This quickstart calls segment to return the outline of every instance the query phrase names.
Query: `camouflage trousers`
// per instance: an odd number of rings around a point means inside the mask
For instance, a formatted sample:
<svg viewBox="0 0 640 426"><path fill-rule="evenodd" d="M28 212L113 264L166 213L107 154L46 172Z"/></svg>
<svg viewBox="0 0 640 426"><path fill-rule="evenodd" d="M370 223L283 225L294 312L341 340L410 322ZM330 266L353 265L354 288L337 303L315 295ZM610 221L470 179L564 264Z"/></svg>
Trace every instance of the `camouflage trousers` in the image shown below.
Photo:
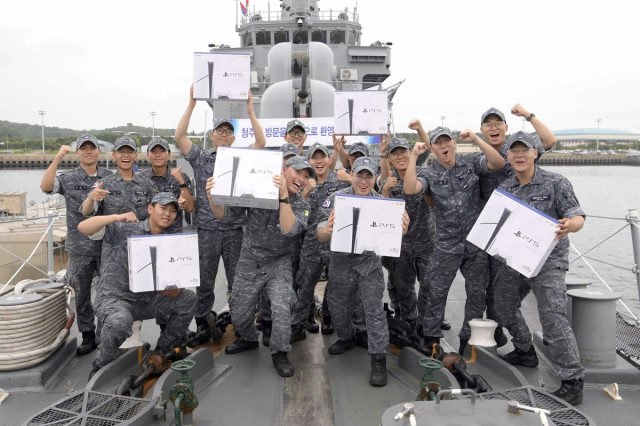
<svg viewBox="0 0 640 426"><path fill-rule="evenodd" d="M483 318L486 304L486 290L489 279L489 267L486 253L478 249L470 251L465 247L465 254L453 254L440 251L436 247L430 259L427 277L421 284L420 295L427 295L426 302L422 297L420 303L426 304L423 322L425 336L436 337L444 337L440 327L444 317L446 304L449 291L459 269L465 279L465 285L466 297L464 322L458 335L460 339L468 340L470 336L469 321L476 318Z"/></svg>
<svg viewBox="0 0 640 426"><path fill-rule="evenodd" d="M200 275L200 285L197 289L198 300L195 314L196 318L204 318L211 310L215 300L214 288L219 265L220 257L223 259L228 288L232 288L236 271L236 265L240 256L243 237L243 232L242 228L223 231L215 231L198 228L198 239L200 258L199 257Z"/></svg>
<svg viewBox="0 0 640 426"><path fill-rule="evenodd" d="M512 336L512 342L515 348L525 351L529 350L532 344L532 335L519 308L521 302L531 290L536 298L540 321L542 326L544 338L548 344L551 355L551 360L555 367L561 380L567 380L584 376L584 369L580 363L580 358L575 337L566 317L567 309L567 303L565 285L565 271L557 268L543 269L536 277L527 278L510 268L503 265L498 272L495 284L496 304L496 309L502 320L504 325Z"/></svg>
<svg viewBox="0 0 640 426"><path fill-rule="evenodd" d="M343 267L336 270L332 262L330 269L331 285L326 294L334 328L340 340L350 340L355 334L356 330L353 319L359 300L361 303L368 335L368 354L386 354L389 342L389 333L386 315L383 309L382 300L385 287L382 269L380 265L365 277L352 269Z"/></svg>
<svg viewBox="0 0 640 426"><path fill-rule="evenodd" d="M503 323L500 319L495 307L495 282L497 274L500 268L504 266L504 263L492 256L488 256L489 266L489 281L486 292L486 318L496 321L498 323L498 327L503 327Z"/></svg>
<svg viewBox="0 0 640 426"><path fill-rule="evenodd" d="M94 309L91 300L91 286L94 274L100 270L100 256L85 256L70 253L68 262L66 278L67 284L74 289L75 308L77 317L77 324L79 332L86 332L95 331Z"/></svg>
<svg viewBox="0 0 640 426"><path fill-rule="evenodd" d="M396 312L400 319L416 321L418 309L418 299L416 295L416 279L420 282L425 278L428 267L428 263L431 252L426 250L409 249L401 251L401 255L397 258L385 257L382 258L383 264L388 271L387 289L392 307ZM426 294L423 296L426 301Z"/></svg>
<svg viewBox="0 0 640 426"><path fill-rule="evenodd" d="M271 306L271 302L268 293L263 289L258 300L257 310L258 312L258 319L261 321L272 321ZM291 261L293 282L292 287L295 294L298 290L298 287L296 278L298 274L300 264L300 260Z"/></svg>
<svg viewBox="0 0 640 426"><path fill-rule="evenodd" d="M293 325L306 325L310 316L315 309L314 296L315 288L324 268L330 265L329 255L328 252L325 256L317 257L313 259L302 257L296 280L298 287L296 291L296 299L293 310ZM322 316L330 316L327 301L327 292L330 285L330 280L325 287L322 308Z"/></svg>
<svg viewBox="0 0 640 426"><path fill-rule="evenodd" d="M291 312L295 297L295 293L292 286L293 282L290 257L286 256L274 260L270 260L268 264L263 264L242 254L237 264L235 281L229 301L229 307L232 321L236 330L244 341L257 341L259 334L254 325L255 311L261 292L265 292L269 297L273 318L272 333L270 343L271 353L291 351L290 339L292 316Z"/></svg>
<svg viewBox="0 0 640 426"><path fill-rule="evenodd" d="M159 293L154 294L148 302L140 301L129 301L121 299L103 299L96 308L98 320L101 331L101 338L96 359L97 366L103 367L119 356L119 348L126 339L132 335L132 325L134 321L156 318L166 318L167 327L161 333L157 341L157 348L167 352L180 344L194 316L197 297L193 292L187 289L183 289L176 298L172 298Z"/></svg>

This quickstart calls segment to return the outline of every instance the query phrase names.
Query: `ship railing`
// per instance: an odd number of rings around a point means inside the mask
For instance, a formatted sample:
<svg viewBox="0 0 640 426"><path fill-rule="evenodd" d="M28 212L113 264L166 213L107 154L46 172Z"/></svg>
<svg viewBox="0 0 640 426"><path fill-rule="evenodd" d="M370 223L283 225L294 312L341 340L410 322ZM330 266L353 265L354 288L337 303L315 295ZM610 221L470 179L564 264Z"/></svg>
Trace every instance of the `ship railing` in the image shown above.
<svg viewBox="0 0 640 426"><path fill-rule="evenodd" d="M635 276L638 287L638 293L640 297L640 219L639 221L637 210L633 209L629 209L629 214L624 218L609 217L605 216L589 215L590 220L591 218L626 222L623 226L589 249L581 253L572 242L570 243L571 249L579 256L569 262L571 264L579 260L583 261L603 285L610 291L614 291L610 285L605 280L596 270L587 259L589 259L613 267L629 271ZM634 257L634 263L631 267L614 264L592 257L585 256L604 243L627 228L631 229ZM621 298L616 301L623 307L625 312L617 312L621 315L635 322L635 327L640 327L640 320Z"/></svg>
<svg viewBox="0 0 640 426"><path fill-rule="evenodd" d="M357 13L341 10L318 10L310 13L312 14L312 21L327 21L342 20L359 23L359 14ZM240 17L240 26L246 25L252 22L256 22L256 17L259 16L261 21L287 21L294 22L296 18L295 15L283 17L282 11L263 11L259 10ZM296 12L288 12L292 14Z"/></svg>

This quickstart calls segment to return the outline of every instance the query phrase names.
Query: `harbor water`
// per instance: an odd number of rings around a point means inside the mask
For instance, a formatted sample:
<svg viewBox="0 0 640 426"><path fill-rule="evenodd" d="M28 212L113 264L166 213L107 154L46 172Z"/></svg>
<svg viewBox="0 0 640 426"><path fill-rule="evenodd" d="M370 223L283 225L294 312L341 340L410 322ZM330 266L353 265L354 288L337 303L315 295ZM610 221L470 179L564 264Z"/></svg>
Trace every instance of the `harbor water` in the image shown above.
<svg viewBox="0 0 640 426"><path fill-rule="evenodd" d="M622 220L599 219L592 216L602 216L623 219L630 208L640 208L640 169L632 166L547 166L545 169L564 175L571 181L580 202L588 217L584 229L576 234L571 234L571 241L581 253L585 253L599 243L612 235L627 223ZM630 270L633 265L633 256L630 231L628 227L585 255L586 259L613 289L623 294L623 301L640 317L640 304L638 300L638 290L635 277ZM0 170L0 192L9 191L27 191L27 202L32 200L39 204L51 197L42 193L39 187L44 170ZM571 263L569 275L592 279L594 288L605 288L582 259L576 259L577 255L572 253L570 257Z"/></svg>

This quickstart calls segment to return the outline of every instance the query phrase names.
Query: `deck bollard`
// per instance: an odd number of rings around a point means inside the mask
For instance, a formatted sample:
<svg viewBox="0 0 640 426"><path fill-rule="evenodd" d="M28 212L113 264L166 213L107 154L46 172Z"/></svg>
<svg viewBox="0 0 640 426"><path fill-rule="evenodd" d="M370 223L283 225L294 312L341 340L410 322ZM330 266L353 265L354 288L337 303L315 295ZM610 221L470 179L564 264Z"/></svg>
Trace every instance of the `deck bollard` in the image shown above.
<svg viewBox="0 0 640 426"><path fill-rule="evenodd" d="M567 292L574 289L587 289L590 284L591 286L592 281L588 279L579 278L573 277L566 277L565 281L566 287ZM571 326L572 324L572 300L567 294L567 318Z"/></svg>

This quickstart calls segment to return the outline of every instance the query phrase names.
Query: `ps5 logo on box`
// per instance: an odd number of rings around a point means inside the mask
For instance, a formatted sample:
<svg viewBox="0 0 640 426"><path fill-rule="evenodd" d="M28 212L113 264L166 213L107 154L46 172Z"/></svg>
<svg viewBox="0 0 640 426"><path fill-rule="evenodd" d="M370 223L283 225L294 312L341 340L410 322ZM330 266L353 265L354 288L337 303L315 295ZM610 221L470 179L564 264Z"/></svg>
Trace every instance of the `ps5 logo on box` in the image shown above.
<svg viewBox="0 0 640 426"><path fill-rule="evenodd" d="M272 175L274 174L272 170L260 170L252 169L248 172L254 174L265 174Z"/></svg>
<svg viewBox="0 0 640 426"><path fill-rule="evenodd" d="M192 257L191 256L187 256L185 257L170 257L169 263L177 262L192 261Z"/></svg>
<svg viewBox="0 0 640 426"><path fill-rule="evenodd" d="M391 223L384 223L378 222L374 222L369 226L374 228L379 227L384 228L395 229L395 224Z"/></svg>
<svg viewBox="0 0 640 426"><path fill-rule="evenodd" d="M519 238L521 238L534 245L534 247L538 247L539 245L539 243L531 238L523 234L519 231L517 231L514 235Z"/></svg>
<svg viewBox="0 0 640 426"><path fill-rule="evenodd" d="M243 77L243 73L229 73L225 72L223 75L223 77Z"/></svg>
<svg viewBox="0 0 640 426"><path fill-rule="evenodd" d="M381 113L382 111L382 109L369 109L365 108L364 110L363 108L363 113Z"/></svg>

